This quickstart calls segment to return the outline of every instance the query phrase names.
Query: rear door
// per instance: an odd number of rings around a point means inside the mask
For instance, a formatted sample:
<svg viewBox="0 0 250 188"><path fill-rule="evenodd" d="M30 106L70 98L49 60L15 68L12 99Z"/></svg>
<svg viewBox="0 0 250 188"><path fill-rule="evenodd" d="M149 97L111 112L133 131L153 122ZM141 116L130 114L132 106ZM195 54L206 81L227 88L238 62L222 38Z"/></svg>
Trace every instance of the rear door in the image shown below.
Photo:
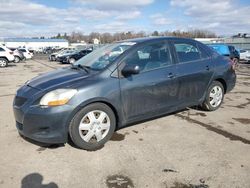
<svg viewBox="0 0 250 188"><path fill-rule="evenodd" d="M204 50L200 44L190 40L176 40L178 39L172 41L172 46L175 52L176 58L178 62L177 65L177 73L180 86L178 96L178 100L181 106L185 107L191 105L198 104L202 99L209 84L213 74L213 67L210 55Z"/></svg>
<svg viewBox="0 0 250 188"><path fill-rule="evenodd" d="M140 68L140 73L136 75L132 75L128 77L124 77L120 74L120 83L121 95L123 110L125 116L128 122L137 119L144 119L165 112L172 111L175 109L177 101L178 86L178 82L175 77L176 71L176 66L173 62L168 43L164 41L155 42L147 43L136 49L132 52L126 56L119 68L120 72L123 66L128 65L138 65Z"/></svg>

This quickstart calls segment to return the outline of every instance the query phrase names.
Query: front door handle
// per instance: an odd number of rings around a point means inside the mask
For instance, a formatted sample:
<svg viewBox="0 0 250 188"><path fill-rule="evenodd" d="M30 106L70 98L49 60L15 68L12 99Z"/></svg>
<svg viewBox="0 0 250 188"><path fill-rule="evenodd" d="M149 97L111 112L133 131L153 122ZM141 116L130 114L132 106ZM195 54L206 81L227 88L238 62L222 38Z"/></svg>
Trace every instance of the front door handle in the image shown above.
<svg viewBox="0 0 250 188"><path fill-rule="evenodd" d="M168 78L172 78L171 79L175 77L176 76L172 73L169 73L168 76Z"/></svg>
<svg viewBox="0 0 250 188"><path fill-rule="evenodd" d="M209 65L207 65L206 68L207 71L211 70L210 69Z"/></svg>

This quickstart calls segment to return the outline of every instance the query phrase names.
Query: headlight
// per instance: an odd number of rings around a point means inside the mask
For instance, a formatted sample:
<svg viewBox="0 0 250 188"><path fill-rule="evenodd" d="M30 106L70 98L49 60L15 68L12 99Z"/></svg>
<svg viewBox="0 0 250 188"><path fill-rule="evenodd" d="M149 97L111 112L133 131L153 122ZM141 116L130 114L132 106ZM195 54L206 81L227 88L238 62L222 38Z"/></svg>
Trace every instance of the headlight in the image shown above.
<svg viewBox="0 0 250 188"><path fill-rule="evenodd" d="M40 101L40 105L43 106L57 106L66 104L77 92L77 90L75 89L56 89L56 90L49 92L43 96L41 100Z"/></svg>

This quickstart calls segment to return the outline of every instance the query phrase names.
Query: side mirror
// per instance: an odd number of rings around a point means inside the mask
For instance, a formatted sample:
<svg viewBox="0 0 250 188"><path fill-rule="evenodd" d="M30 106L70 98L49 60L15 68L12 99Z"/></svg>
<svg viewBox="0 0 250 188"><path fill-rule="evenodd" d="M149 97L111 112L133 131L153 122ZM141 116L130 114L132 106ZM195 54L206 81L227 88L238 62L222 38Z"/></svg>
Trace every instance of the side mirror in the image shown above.
<svg viewBox="0 0 250 188"><path fill-rule="evenodd" d="M139 74L140 70L140 67L137 65L125 65L125 66L122 70L121 72L123 76L127 77L128 76L135 74Z"/></svg>

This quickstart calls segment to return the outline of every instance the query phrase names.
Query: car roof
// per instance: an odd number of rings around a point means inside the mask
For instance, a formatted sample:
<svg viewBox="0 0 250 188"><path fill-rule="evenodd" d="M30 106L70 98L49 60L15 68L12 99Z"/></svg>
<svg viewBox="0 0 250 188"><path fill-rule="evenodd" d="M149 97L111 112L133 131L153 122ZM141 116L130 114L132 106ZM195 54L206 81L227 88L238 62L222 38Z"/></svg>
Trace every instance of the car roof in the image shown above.
<svg viewBox="0 0 250 188"><path fill-rule="evenodd" d="M124 40L120 41L118 41L119 43L124 42L130 42L141 43L149 41L162 40L174 39L179 40L190 40L194 41L194 39L186 38L175 37L169 36L160 37L156 36L151 36L149 37L137 38Z"/></svg>
<svg viewBox="0 0 250 188"><path fill-rule="evenodd" d="M229 45L221 43L214 43L210 44L206 44L209 46L229 46Z"/></svg>

